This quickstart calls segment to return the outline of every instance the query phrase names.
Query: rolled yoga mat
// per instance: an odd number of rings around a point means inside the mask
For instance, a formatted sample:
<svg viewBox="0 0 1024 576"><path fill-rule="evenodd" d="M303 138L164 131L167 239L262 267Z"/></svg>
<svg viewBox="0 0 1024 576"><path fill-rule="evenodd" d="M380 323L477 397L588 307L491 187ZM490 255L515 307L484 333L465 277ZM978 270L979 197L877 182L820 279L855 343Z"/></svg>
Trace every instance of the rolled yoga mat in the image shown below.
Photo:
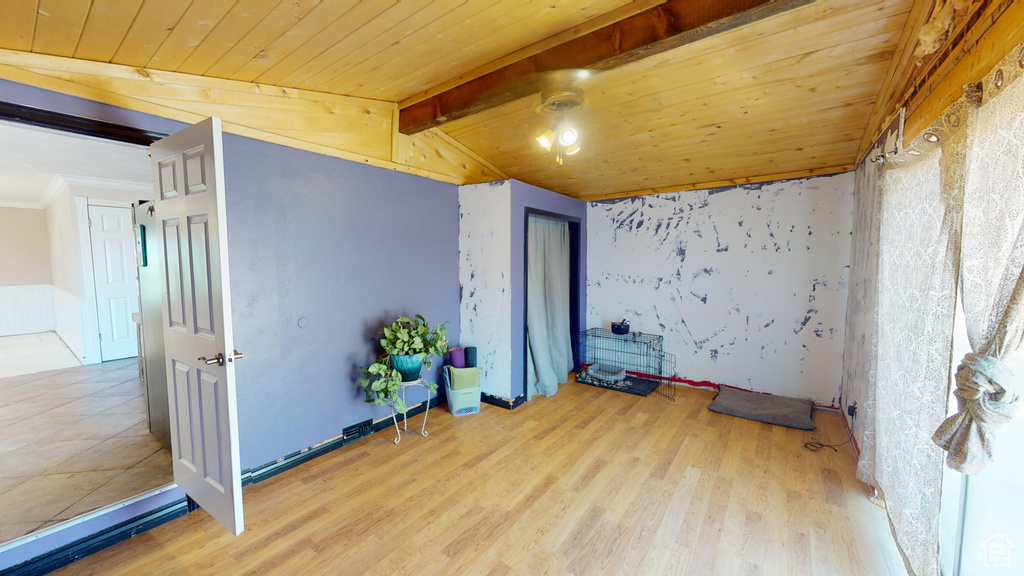
<svg viewBox="0 0 1024 576"><path fill-rule="evenodd" d="M466 360L465 349L460 347L456 347L449 350L450 360L451 366L455 368L466 368Z"/></svg>

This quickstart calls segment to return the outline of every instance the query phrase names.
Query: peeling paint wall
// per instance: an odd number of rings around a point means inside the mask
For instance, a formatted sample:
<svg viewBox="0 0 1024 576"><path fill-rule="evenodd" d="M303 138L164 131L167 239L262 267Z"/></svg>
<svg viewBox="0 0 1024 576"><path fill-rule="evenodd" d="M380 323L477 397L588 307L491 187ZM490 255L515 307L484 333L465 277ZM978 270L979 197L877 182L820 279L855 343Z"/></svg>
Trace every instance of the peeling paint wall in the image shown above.
<svg viewBox="0 0 1024 576"><path fill-rule="evenodd" d="M481 390L486 393L511 399L512 330L511 299L511 181L459 186L459 229L460 345L476 346L478 350L478 364L481 368Z"/></svg>
<svg viewBox="0 0 1024 576"><path fill-rule="evenodd" d="M606 326L625 316L632 329L665 336L665 351L677 355L677 375L686 379L711 382L782 395L809 398L823 405L837 404L841 385L852 219L854 173L596 202L588 205L588 327Z"/></svg>

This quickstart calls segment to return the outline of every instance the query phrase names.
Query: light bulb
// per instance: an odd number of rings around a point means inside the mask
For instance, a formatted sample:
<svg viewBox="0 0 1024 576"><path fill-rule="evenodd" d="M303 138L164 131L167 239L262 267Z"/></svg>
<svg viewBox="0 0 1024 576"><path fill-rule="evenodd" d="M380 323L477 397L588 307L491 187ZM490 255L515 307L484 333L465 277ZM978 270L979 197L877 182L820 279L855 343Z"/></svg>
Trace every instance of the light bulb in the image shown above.
<svg viewBox="0 0 1024 576"><path fill-rule="evenodd" d="M554 143L555 135L551 130L547 130L546 132L536 139L541 147L549 151Z"/></svg>
<svg viewBox="0 0 1024 576"><path fill-rule="evenodd" d="M571 127L567 124L562 124L559 128L558 137L560 145L568 147L575 144L578 138L578 134L576 130Z"/></svg>

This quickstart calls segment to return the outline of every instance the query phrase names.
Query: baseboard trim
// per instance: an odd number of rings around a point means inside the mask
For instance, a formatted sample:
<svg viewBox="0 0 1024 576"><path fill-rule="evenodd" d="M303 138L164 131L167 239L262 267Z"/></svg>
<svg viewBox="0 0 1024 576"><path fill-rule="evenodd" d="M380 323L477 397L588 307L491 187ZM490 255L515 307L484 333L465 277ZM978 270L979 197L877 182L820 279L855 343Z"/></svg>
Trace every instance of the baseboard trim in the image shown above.
<svg viewBox="0 0 1024 576"><path fill-rule="evenodd" d="M313 446L297 451L266 464L242 471L242 486L260 482L321 456L329 453L355 441L367 436L373 432L371 420L366 420L355 425L345 428L342 435Z"/></svg>
<svg viewBox="0 0 1024 576"><path fill-rule="evenodd" d="M126 521L78 540L0 572L4 576L40 576L69 565L85 557L126 540L186 514L188 506L186 498L181 498L139 515Z"/></svg>
<svg viewBox="0 0 1024 576"><path fill-rule="evenodd" d="M368 436L375 433L393 426L392 418L388 417L375 423L369 419L345 428L342 435L304 449L300 450L268 463L242 471L242 486L260 482ZM425 408L422 403L408 410L407 417L410 418L424 412ZM431 398L429 405L432 409L438 405L438 396Z"/></svg>
<svg viewBox="0 0 1024 576"><path fill-rule="evenodd" d="M512 410L520 406L525 403L526 399L525 395L520 395L510 399L485 393L481 393L481 402L503 408L508 410Z"/></svg>
<svg viewBox="0 0 1024 576"><path fill-rule="evenodd" d="M392 427L395 425L395 421L390 416L379 421L372 423L372 434ZM405 419L411 418L424 412L427 408L422 403L408 410L406 414ZM438 406L440 396L433 396L429 402L429 409ZM396 413L396 420L398 416Z"/></svg>

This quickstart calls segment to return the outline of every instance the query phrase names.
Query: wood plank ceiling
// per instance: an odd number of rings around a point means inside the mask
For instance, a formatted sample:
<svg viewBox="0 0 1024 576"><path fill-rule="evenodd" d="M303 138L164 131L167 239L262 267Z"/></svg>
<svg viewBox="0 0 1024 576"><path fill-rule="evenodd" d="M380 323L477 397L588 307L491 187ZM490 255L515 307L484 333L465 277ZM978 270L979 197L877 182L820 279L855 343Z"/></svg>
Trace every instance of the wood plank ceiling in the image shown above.
<svg viewBox="0 0 1024 576"><path fill-rule="evenodd" d="M552 122L534 112L540 96L534 95L445 124L440 129L511 177L581 199L689 188L703 185L851 169L914 0L817 0L810 4L580 80L590 108L577 116L584 149L559 166L533 140ZM381 100L410 103L544 49L663 4L662 0L133 0L4 0L0 5L0 48Z"/></svg>

